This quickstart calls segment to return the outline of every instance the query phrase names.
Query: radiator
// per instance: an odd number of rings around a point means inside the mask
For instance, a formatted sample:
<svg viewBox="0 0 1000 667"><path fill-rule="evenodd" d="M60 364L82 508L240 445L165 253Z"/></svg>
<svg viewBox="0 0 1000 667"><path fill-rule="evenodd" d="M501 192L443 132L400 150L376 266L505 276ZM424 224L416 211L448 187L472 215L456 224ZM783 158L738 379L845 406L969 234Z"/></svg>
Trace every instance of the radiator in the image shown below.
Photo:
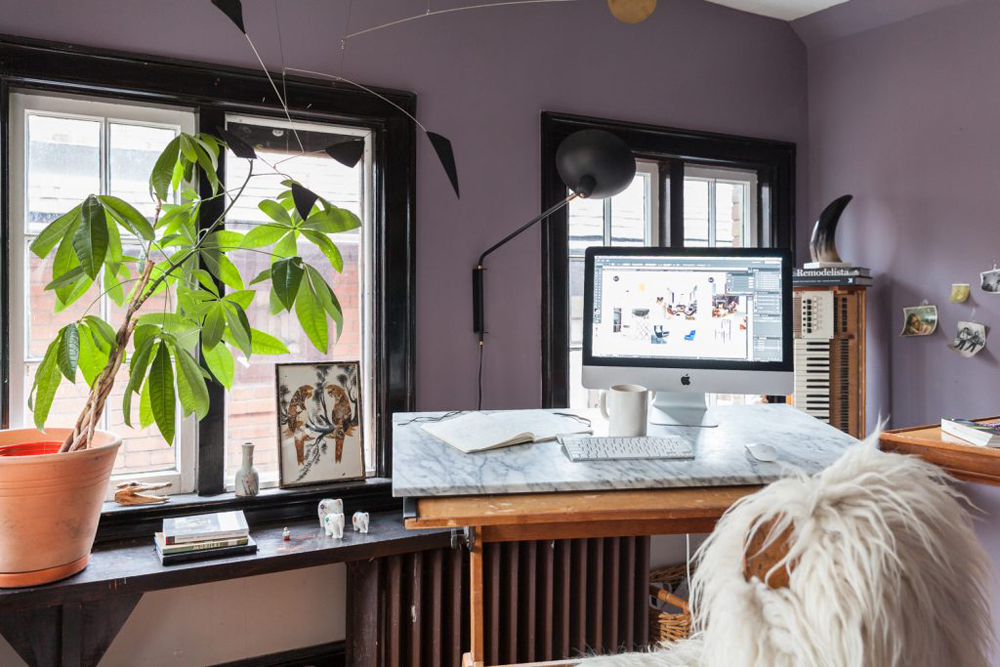
<svg viewBox="0 0 1000 667"><path fill-rule="evenodd" d="M593 653L640 649L648 644L648 605L649 537L618 537L571 540L535 541L487 544L484 549L486 663L490 665L558 659ZM347 663L353 667L457 667L469 644L469 589L468 552L463 549L437 548L418 552L348 563Z"/></svg>

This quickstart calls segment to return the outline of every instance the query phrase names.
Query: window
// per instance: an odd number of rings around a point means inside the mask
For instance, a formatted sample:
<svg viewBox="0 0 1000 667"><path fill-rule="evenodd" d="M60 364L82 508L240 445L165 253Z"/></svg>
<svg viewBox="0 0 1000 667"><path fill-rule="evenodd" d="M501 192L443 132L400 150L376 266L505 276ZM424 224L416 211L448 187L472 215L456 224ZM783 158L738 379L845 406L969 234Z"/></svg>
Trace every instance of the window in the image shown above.
<svg viewBox="0 0 1000 667"><path fill-rule="evenodd" d="M229 115L226 128L254 145L259 158L250 187L227 217L226 228L245 233L252 225L269 221L257 206L262 199L273 197L286 188L280 182L290 176L331 201L334 205L355 212L362 220L362 228L338 234L334 239L343 258L343 271L335 274L319 248L300 237L297 252L311 265L329 270L328 280L343 307L344 327L338 340L332 323L329 338L332 347L327 355L315 349L292 312L269 316L267 292L261 290L247 313L251 326L275 336L287 345L290 354L277 357L255 356L249 361L238 358L233 390L226 395L226 423L225 478L229 487L241 462L241 443L255 442L255 464L261 476L262 486L274 486L278 481L277 430L275 391L275 363L336 360L361 362L364 421L363 433L374 434L372 415L371 330L370 250L371 242L370 190L372 167L369 131L323 124L295 122L294 127L308 154L302 154L289 122L275 119ZM367 145L365 158L354 168L345 167L321 151L345 135L364 137ZM270 265L270 256L260 252L234 252L233 260L243 277L253 277ZM227 187L238 187L246 178L248 163L228 154L224 176ZM367 437L365 458L369 472L373 471L375 458L374 437Z"/></svg>
<svg viewBox="0 0 1000 667"><path fill-rule="evenodd" d="M11 102L11 262L10 273L11 299L10 322L24 323L10 328L10 398L11 424L16 427L33 424L27 400L38 364L60 327L88 314L97 315L116 327L123 310L115 302L103 272L74 304L60 310L54 292L43 289L52 278L52 265L58 252L41 261L27 247L45 226L91 194L112 194L139 205L140 212L151 217L153 212L148 193L147 176L164 145L180 131L194 132L195 120L192 111L100 101L77 97L14 93ZM122 436L123 444L115 464L115 476L171 483L173 492L193 490L195 466L195 424L193 418L183 420L173 447L166 443L153 428L143 430L126 426L120 409L124 382L118 381L109 400L100 427ZM63 382L47 422L51 427L74 424L90 390L80 375L74 385ZM163 297L149 299L140 312L153 312L166 304Z"/></svg>
<svg viewBox="0 0 1000 667"><path fill-rule="evenodd" d="M9 214L2 221L10 259L0 277L0 319L18 326L0 327L0 351L9 351L0 370L11 382L0 383L3 426L33 423L25 402L46 341L64 323L89 310L114 324L118 310L102 275L77 302L55 313L53 295L43 289L51 277L51 265L33 258L26 249L46 223L93 192L119 195L137 205L148 201L147 174L165 144L179 132L213 132L220 126L247 133L265 161L312 186L319 194L359 214L363 223L359 232L341 234L338 243L344 262L343 271L328 273L346 315L342 334L325 359L360 361L365 382L363 424L368 472L382 478L391 476L391 414L415 409L415 159L417 135L410 115L416 111L413 93L379 88L378 94L296 76L281 84L290 99L303 101L287 110L307 150L302 154L267 77L259 70L241 70L81 48L52 47L8 38L0 41L0 106L0 138L9 138L0 189L10 194ZM287 319L251 309L250 316L266 331L278 334L291 350L290 356L253 356L238 372L234 392L209 382L210 406L206 419L181 422L172 448L154 432L142 433L124 428L121 412L123 384L117 382L102 427L125 437L116 473L128 479L171 482L166 492L193 491L208 497L223 493L233 482L234 453L245 440L257 443L255 461L266 483L277 478L274 363L319 357ZM383 478L339 488L263 494L249 510L266 514L292 497L309 493L370 498L373 507L392 492ZM274 191L280 178L262 173L267 167L258 159L248 197L226 222L236 228L258 219L257 199ZM80 377L75 387L63 381L48 422L62 426L75 419L87 388ZM328 158L323 150L345 135L365 139L363 162L351 170ZM260 258L241 252L231 255L248 283ZM228 160L222 155L219 176L228 182L238 178L242 160ZM202 224L209 224L226 207L220 198L202 206ZM163 308L166 302L149 299L143 309Z"/></svg>
<svg viewBox="0 0 1000 667"><path fill-rule="evenodd" d="M555 169L555 153L561 140L576 130L588 128L606 129L627 141L637 158L637 174L628 189L608 200L573 200L566 210L550 216L543 239L543 406L593 407L598 393L584 389L581 382L584 273L584 254L588 246L655 245L670 247L793 247L794 146L786 143L677 130L566 115L545 113L542 117L543 171L543 205L550 206L567 195ZM709 400L719 403L745 402L744 396L714 395Z"/></svg>

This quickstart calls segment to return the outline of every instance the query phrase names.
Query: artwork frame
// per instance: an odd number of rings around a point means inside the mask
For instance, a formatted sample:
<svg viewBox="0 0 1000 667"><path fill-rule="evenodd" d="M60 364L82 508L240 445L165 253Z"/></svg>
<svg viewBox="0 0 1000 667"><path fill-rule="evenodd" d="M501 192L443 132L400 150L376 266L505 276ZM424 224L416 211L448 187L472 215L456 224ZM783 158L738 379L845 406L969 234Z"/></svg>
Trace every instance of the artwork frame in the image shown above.
<svg viewBox="0 0 1000 667"><path fill-rule="evenodd" d="M275 364L275 392L278 434L279 488L292 488L327 483L365 479L364 422L363 418L360 361L310 361ZM335 398L332 408L327 401L327 396Z"/></svg>

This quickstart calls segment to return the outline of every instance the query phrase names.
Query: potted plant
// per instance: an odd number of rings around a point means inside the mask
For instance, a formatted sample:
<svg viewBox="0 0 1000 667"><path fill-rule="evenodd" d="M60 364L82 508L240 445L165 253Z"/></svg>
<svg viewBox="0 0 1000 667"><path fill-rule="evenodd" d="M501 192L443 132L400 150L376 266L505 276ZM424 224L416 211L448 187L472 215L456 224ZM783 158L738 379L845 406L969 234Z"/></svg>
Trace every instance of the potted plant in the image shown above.
<svg viewBox="0 0 1000 667"><path fill-rule="evenodd" d="M270 220L243 234L223 228L224 219L254 176L254 148L222 129L223 141L207 134L179 134L165 147L151 171L149 183L156 214L149 220L130 203L109 195L93 195L48 225L29 247L41 259L55 253L51 280L45 288L55 293L57 311L75 302L101 277L105 292L125 311L119 322L109 323L90 313L60 329L39 365L29 399L36 429L0 430L0 587L35 585L70 576L86 567L121 438L96 429L119 370L125 367L127 376L123 402L124 421L131 426L136 402L142 428L154 425L167 442L173 442L178 401L184 415L206 416L209 406L207 382L215 380L230 388L234 379L234 348L246 356L289 352L277 338L250 327L246 311L258 294L251 286L268 283L271 314L292 310L315 348L328 352L329 320L334 320L338 336L344 321L339 301L324 277L327 268L308 265L297 252L300 238L319 246L333 269L340 272L344 263L331 235L359 227L361 220L289 178L282 182L288 189L258 205ZM62 380L75 383L81 375L91 391L75 425L46 429L47 417ZM251 163L245 180L234 192L223 189L217 173L219 152L226 146ZM229 255L240 251L270 254L270 267L246 283ZM160 312L139 312L149 298L167 291L171 308ZM207 225L200 223L206 202L223 199L226 209ZM200 176L206 179L212 193L202 197L193 186Z"/></svg>

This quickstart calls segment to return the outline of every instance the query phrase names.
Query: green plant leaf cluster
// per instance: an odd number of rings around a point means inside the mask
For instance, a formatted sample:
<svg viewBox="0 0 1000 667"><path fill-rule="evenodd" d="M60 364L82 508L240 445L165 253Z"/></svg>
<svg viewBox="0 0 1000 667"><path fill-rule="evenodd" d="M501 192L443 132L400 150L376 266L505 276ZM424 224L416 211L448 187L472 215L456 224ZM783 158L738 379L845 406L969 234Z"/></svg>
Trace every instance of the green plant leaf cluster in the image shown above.
<svg viewBox="0 0 1000 667"><path fill-rule="evenodd" d="M208 219L206 201L221 200L230 212L254 173L240 188L225 192L218 173L219 156L226 143L208 134L179 134L165 146L149 175L149 191L157 213L146 218L135 205L110 195L94 194L50 223L29 247L41 260L52 256L52 276L45 289L54 293L57 313L78 301L95 287L124 309L134 304L138 309L129 329L122 320L111 324L89 313L100 300L94 298L86 315L62 328L50 344L37 370L29 399L37 428L43 428L62 380L75 383L80 375L91 388L106 366L124 350L122 367L128 372L122 405L126 424L133 426L135 397L139 398L139 427L155 426L169 443L177 432L176 413L204 418L209 409L209 381L233 387L236 356L281 355L290 352L281 340L250 325L254 303L266 290L269 315L292 311L313 345L324 353L330 353L330 320L339 339L343 326L343 310L326 277L343 270L343 259L336 243L336 235L360 227L360 218L318 195L306 217L297 209L292 192L314 194L292 179L281 181L286 190L257 204L269 222L253 225L245 234L224 228L224 216ZM269 267L247 282L232 259L238 252L269 256ZM318 246L327 261L320 267L306 263L299 250L303 241ZM150 273L146 283L142 278L147 262ZM198 189L199 178L209 186ZM156 296L145 308L137 307Z"/></svg>

